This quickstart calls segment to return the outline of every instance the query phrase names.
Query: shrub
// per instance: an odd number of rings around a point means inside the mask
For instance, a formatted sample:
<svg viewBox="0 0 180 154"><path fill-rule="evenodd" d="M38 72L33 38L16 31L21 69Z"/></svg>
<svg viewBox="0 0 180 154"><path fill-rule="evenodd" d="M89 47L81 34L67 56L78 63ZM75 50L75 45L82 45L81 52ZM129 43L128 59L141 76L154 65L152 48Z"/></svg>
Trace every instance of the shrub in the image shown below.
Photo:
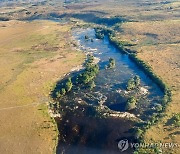
<svg viewBox="0 0 180 154"><path fill-rule="evenodd" d="M64 89L63 87L60 91L61 95L65 95L66 93L65 87Z"/></svg>
<svg viewBox="0 0 180 154"><path fill-rule="evenodd" d="M83 72L83 73L79 75L77 81L78 79L78 83L86 84L93 80L95 78L99 71L99 66L96 64L90 64L92 65L88 65L85 70L85 72Z"/></svg>
<svg viewBox="0 0 180 154"><path fill-rule="evenodd" d="M56 96L57 98L61 98L61 96L62 96L60 92L58 92L60 91L56 92Z"/></svg>
<svg viewBox="0 0 180 154"><path fill-rule="evenodd" d="M134 78L135 85L138 86L140 85L140 77L136 75Z"/></svg>
<svg viewBox="0 0 180 154"><path fill-rule="evenodd" d="M68 92L72 89L73 85L71 79L72 78L68 78L67 82L65 84L65 90Z"/></svg>
<svg viewBox="0 0 180 154"><path fill-rule="evenodd" d="M85 40L88 40L89 38L90 37L86 35L84 36Z"/></svg>
<svg viewBox="0 0 180 154"><path fill-rule="evenodd" d="M66 94L66 92L65 88L61 88L57 93L56 91L56 97L59 98L60 98Z"/></svg>
<svg viewBox="0 0 180 154"><path fill-rule="evenodd" d="M91 81L88 85L88 86L91 90L96 86L94 81Z"/></svg>
<svg viewBox="0 0 180 154"><path fill-rule="evenodd" d="M111 58L109 58L109 64L107 66L108 69L111 69L115 67L115 59Z"/></svg>
<svg viewBox="0 0 180 154"><path fill-rule="evenodd" d="M160 104L156 104L155 108L157 112L161 112L163 109L162 105Z"/></svg>
<svg viewBox="0 0 180 154"><path fill-rule="evenodd" d="M127 110L131 110L135 108L136 108L136 101L137 101L135 97L131 96L133 97L130 97L127 101L125 109Z"/></svg>
<svg viewBox="0 0 180 154"><path fill-rule="evenodd" d="M133 90L136 86L133 78L130 78L128 81L127 86L127 90Z"/></svg>
<svg viewBox="0 0 180 154"><path fill-rule="evenodd" d="M135 134L134 135L136 139L139 139L143 137L143 135L144 131L142 129L138 128L135 130Z"/></svg>
<svg viewBox="0 0 180 154"><path fill-rule="evenodd" d="M140 85L140 77L136 75L136 76L129 79L127 85L127 90L132 90L136 88Z"/></svg>
<svg viewBox="0 0 180 154"><path fill-rule="evenodd" d="M180 127L180 113L175 114L172 118L174 127L175 126L178 127Z"/></svg>
<svg viewBox="0 0 180 154"><path fill-rule="evenodd" d="M89 54L87 57L87 63L85 64L89 63L87 64L92 64L94 60L94 56Z"/></svg>
<svg viewBox="0 0 180 154"><path fill-rule="evenodd" d="M152 115L150 120L151 124L152 125L156 124L158 122L159 118L159 114L155 113L152 114L154 115Z"/></svg>
<svg viewBox="0 0 180 154"><path fill-rule="evenodd" d="M96 28L95 31L96 33L95 34L98 39L103 39L104 38L104 34L102 30L98 28Z"/></svg>

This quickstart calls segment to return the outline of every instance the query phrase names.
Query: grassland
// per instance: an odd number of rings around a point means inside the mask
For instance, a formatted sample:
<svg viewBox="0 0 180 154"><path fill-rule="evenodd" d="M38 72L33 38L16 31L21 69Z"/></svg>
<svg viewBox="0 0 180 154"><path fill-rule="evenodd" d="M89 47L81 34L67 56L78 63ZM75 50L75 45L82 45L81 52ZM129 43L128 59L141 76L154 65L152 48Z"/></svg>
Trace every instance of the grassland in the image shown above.
<svg viewBox="0 0 180 154"><path fill-rule="evenodd" d="M81 63L83 59L83 54L72 50L70 46L70 36L69 32L72 25L66 26L60 24L46 21L25 22L15 21L9 21L7 22L0 22L0 84L0 117L1 115L0 124L0 152L4 154L17 153L53 153L54 147L56 142L57 134L56 126L51 118L49 117L46 103L50 101L49 94L56 81L73 67Z"/></svg>

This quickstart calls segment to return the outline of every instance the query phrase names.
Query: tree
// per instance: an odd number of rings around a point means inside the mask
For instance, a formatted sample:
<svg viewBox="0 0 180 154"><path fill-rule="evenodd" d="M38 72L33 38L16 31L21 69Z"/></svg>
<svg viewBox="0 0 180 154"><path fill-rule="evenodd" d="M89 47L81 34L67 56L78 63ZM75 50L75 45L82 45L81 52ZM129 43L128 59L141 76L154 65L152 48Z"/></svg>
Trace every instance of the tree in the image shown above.
<svg viewBox="0 0 180 154"><path fill-rule="evenodd" d="M103 39L104 38L104 34L102 30L103 29L100 29L96 28L95 30L96 34L95 34L98 39Z"/></svg>
<svg viewBox="0 0 180 154"><path fill-rule="evenodd" d="M89 83L89 80L90 82L93 78L94 77L89 75L91 74L89 72L85 72L81 74L80 78L80 82L84 83L85 84Z"/></svg>
<svg viewBox="0 0 180 154"><path fill-rule="evenodd" d="M76 80L78 81L78 83L86 84L93 80L95 78L99 71L99 66L96 64L93 64L86 66L85 72L84 72L78 76Z"/></svg>
<svg viewBox="0 0 180 154"><path fill-rule="evenodd" d="M89 38L86 34L84 37L87 41Z"/></svg>
<svg viewBox="0 0 180 154"><path fill-rule="evenodd" d="M94 56L90 54L88 54L87 59L87 63L92 64L94 60Z"/></svg>
<svg viewBox="0 0 180 154"><path fill-rule="evenodd" d="M89 54L87 57L87 61L85 65L86 69L92 66L94 61L94 56Z"/></svg>
<svg viewBox="0 0 180 154"><path fill-rule="evenodd" d="M174 126L179 127L180 127L180 113L176 113L178 114L175 114L172 118Z"/></svg>
<svg viewBox="0 0 180 154"><path fill-rule="evenodd" d="M60 91L61 95L65 95L66 93L65 87L64 89L63 87Z"/></svg>
<svg viewBox="0 0 180 154"><path fill-rule="evenodd" d="M72 89L73 85L71 79L72 78L68 78L67 82L65 84L65 90L68 92Z"/></svg>
<svg viewBox="0 0 180 154"><path fill-rule="evenodd" d="M98 64L94 64L93 61L94 63L94 56L89 54L87 57L87 61L85 65L86 67L84 72L80 74L76 77L76 83L83 84L87 84L91 82L97 75L99 71L99 67ZM93 86L94 84L92 83L91 85Z"/></svg>
<svg viewBox="0 0 180 154"><path fill-rule="evenodd" d="M140 139L141 138L143 134L143 130L139 128L135 131L135 137L136 139Z"/></svg>
<svg viewBox="0 0 180 154"><path fill-rule="evenodd" d="M130 78L128 81L127 86L127 90L133 90L135 87L135 83L133 78Z"/></svg>
<svg viewBox="0 0 180 154"><path fill-rule="evenodd" d="M88 85L91 90L96 86L94 81L92 81L88 84L90 85Z"/></svg>
<svg viewBox="0 0 180 154"><path fill-rule="evenodd" d="M156 104L155 108L157 112L161 112L163 109L162 105L160 104Z"/></svg>
<svg viewBox="0 0 180 154"><path fill-rule="evenodd" d="M133 77L128 80L127 86L127 90L132 90L136 88L140 85L140 77L136 75L136 76Z"/></svg>
<svg viewBox="0 0 180 154"><path fill-rule="evenodd" d="M56 96L57 98L61 98L61 96L62 96L60 92L58 92L60 91L56 92Z"/></svg>
<svg viewBox="0 0 180 154"><path fill-rule="evenodd" d="M140 85L140 77L136 75L134 78L135 85L136 87Z"/></svg>
<svg viewBox="0 0 180 154"><path fill-rule="evenodd" d="M107 68L109 68L110 69L115 67L115 59L111 58L109 58L109 65L108 63Z"/></svg>
<svg viewBox="0 0 180 154"><path fill-rule="evenodd" d="M56 94L57 98L60 98L66 94L66 92L65 88L60 89L57 93L56 91Z"/></svg>
<svg viewBox="0 0 180 154"><path fill-rule="evenodd" d="M125 106L126 110L131 110L135 108L136 108L136 98L133 96L132 96L127 100L126 107Z"/></svg>

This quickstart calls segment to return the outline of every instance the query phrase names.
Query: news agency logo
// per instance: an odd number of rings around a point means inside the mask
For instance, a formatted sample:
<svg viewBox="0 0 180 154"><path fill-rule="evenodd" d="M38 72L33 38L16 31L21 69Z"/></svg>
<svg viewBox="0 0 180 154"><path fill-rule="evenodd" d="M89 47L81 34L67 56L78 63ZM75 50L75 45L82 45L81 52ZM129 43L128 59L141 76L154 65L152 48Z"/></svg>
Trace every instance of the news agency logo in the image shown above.
<svg viewBox="0 0 180 154"><path fill-rule="evenodd" d="M167 149L179 148L180 146L178 143L173 143L169 142L165 143L145 143L147 142L139 143L129 143L127 139L123 139L125 140L120 140L118 143L118 147L121 152L125 151L129 148L134 148L132 149L141 148L155 148L157 147L161 149L164 149L167 148L165 149L169 148Z"/></svg>
<svg viewBox="0 0 180 154"><path fill-rule="evenodd" d="M126 139L124 140L120 140L118 143L118 147L121 151L122 152L127 150L129 146L128 140Z"/></svg>

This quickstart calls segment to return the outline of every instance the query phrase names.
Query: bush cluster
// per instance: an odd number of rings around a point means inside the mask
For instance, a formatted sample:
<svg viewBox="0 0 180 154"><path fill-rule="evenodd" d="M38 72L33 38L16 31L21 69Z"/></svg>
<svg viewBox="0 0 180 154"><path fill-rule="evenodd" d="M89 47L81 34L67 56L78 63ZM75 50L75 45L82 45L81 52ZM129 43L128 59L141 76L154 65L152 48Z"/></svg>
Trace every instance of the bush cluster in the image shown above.
<svg viewBox="0 0 180 154"><path fill-rule="evenodd" d="M136 88L140 85L140 77L136 75L136 76L133 77L128 80L127 87L126 86L127 90L132 90Z"/></svg>
<svg viewBox="0 0 180 154"><path fill-rule="evenodd" d="M85 63L85 67L86 67L84 72L79 75L78 76L76 79L77 83L87 85L91 90L94 86L95 87L94 79L97 75L99 72L99 68L98 64L94 64L93 61L94 63L94 56L90 55L88 55L86 65Z"/></svg>
<svg viewBox="0 0 180 154"><path fill-rule="evenodd" d="M127 100L125 108L127 110L131 110L136 108L136 103L137 101L135 97L133 96L132 96Z"/></svg>
<svg viewBox="0 0 180 154"><path fill-rule="evenodd" d="M79 84L87 84L92 81L93 81L97 74L98 74L99 70L99 66L96 64L91 64L93 65L88 65L85 70L85 72L81 73L78 77L77 79Z"/></svg>
<svg viewBox="0 0 180 154"><path fill-rule="evenodd" d="M115 59L111 58L109 58L109 63L106 67L107 69L111 69L115 67L116 63L115 65Z"/></svg>
<svg viewBox="0 0 180 154"><path fill-rule="evenodd" d="M56 96L57 98L61 98L63 96L68 92L70 92L73 86L73 84L71 78L68 78L67 81L66 81L64 86L62 86L60 90L56 92Z"/></svg>
<svg viewBox="0 0 180 154"><path fill-rule="evenodd" d="M174 127L175 126L178 127L180 127L180 113L175 114L172 118Z"/></svg>

